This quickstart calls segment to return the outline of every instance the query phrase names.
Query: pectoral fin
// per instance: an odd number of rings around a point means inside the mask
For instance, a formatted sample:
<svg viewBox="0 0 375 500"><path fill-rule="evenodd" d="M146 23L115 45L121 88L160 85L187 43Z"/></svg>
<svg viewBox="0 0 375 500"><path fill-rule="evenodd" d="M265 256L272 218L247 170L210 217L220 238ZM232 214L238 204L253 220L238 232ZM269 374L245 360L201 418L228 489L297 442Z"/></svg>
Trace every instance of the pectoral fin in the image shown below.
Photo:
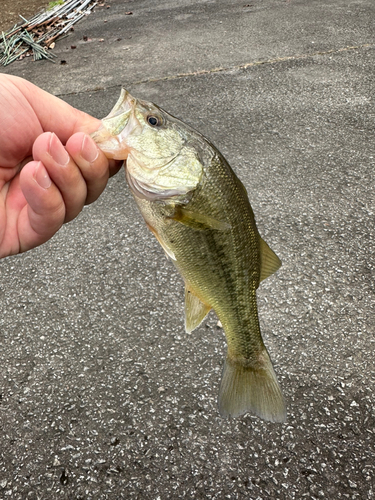
<svg viewBox="0 0 375 500"><path fill-rule="evenodd" d="M212 229L223 231L231 229L231 225L226 222L216 219L207 215L191 211L176 205L173 215L168 218L179 222L193 229L199 230L203 230Z"/></svg>
<svg viewBox="0 0 375 500"><path fill-rule="evenodd" d="M279 269L281 265L281 260L277 256L270 248L266 242L262 239L260 239L261 268L260 277L260 281L265 279L274 273Z"/></svg>
<svg viewBox="0 0 375 500"><path fill-rule="evenodd" d="M199 325L210 311L211 307L202 302L194 293L186 283L185 288L185 328L187 333L189 333L199 326Z"/></svg>

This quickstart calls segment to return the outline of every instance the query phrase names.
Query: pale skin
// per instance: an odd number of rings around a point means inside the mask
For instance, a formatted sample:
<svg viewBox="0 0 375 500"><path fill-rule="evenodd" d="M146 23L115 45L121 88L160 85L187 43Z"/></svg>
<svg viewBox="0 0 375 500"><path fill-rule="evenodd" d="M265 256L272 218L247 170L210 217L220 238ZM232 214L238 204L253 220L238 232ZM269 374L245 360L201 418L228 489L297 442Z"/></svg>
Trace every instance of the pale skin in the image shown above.
<svg viewBox="0 0 375 500"><path fill-rule="evenodd" d="M1 122L0 145L0 258L24 252L44 243L54 235L63 224L75 218L86 204L90 204L98 198L106 186L109 177L119 170L122 163L108 160L89 135L99 127L100 121L83 112L72 107L65 102L20 78L8 75L0 75L0 104Z"/></svg>

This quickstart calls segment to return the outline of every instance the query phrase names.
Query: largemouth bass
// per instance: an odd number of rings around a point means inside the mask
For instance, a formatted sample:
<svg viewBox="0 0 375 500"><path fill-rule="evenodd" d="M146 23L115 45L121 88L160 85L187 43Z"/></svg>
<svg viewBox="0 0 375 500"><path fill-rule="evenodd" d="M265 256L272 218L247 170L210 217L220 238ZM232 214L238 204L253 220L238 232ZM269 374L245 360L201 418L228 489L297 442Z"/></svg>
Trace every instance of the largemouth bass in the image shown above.
<svg viewBox="0 0 375 500"><path fill-rule="evenodd" d="M127 182L147 225L177 268L185 281L185 327L189 333L199 325L212 308L224 327L228 348L218 399L219 411L223 417L237 416L250 412L268 421L283 422L287 416L284 401L268 352L262 340L258 318L256 292L260 282L278 269L282 263L259 235L246 190L220 152L201 134L155 105L132 97L127 91L122 90L121 96L109 115L102 120L101 127L92 136L107 157L126 161L125 167Z"/></svg>

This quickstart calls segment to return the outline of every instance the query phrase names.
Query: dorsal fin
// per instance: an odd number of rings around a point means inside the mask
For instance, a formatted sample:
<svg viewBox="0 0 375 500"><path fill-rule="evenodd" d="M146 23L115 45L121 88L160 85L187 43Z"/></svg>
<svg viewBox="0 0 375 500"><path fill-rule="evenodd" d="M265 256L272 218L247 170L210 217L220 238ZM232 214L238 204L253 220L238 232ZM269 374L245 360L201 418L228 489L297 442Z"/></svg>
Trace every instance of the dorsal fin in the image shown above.
<svg viewBox="0 0 375 500"><path fill-rule="evenodd" d="M185 328L187 333L189 333L199 326L199 325L210 311L211 307L201 301L197 296L191 289L188 284L185 284Z"/></svg>
<svg viewBox="0 0 375 500"><path fill-rule="evenodd" d="M281 265L281 260L277 256L270 248L266 242L260 237L260 246L261 264L260 281L265 279L274 273L279 269Z"/></svg>

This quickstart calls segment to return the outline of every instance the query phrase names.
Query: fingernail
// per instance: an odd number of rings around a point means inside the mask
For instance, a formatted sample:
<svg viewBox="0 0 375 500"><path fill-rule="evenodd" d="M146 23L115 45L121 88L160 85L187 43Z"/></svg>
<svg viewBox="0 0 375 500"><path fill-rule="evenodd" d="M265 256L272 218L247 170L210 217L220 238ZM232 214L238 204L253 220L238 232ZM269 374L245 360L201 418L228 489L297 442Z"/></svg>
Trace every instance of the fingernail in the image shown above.
<svg viewBox="0 0 375 500"><path fill-rule="evenodd" d="M39 164L36 168L34 176L36 181L43 189L48 189L51 185L51 180L49 176L47 171L44 166L40 161Z"/></svg>
<svg viewBox="0 0 375 500"><path fill-rule="evenodd" d="M66 166L69 161L69 155L57 137L53 132L51 136L49 147L49 153L55 161L57 163L62 166Z"/></svg>
<svg viewBox="0 0 375 500"><path fill-rule="evenodd" d="M99 154L99 152L98 148L94 142L88 136L84 136L82 143L81 154L82 158L88 162L90 163L94 162L97 158Z"/></svg>

